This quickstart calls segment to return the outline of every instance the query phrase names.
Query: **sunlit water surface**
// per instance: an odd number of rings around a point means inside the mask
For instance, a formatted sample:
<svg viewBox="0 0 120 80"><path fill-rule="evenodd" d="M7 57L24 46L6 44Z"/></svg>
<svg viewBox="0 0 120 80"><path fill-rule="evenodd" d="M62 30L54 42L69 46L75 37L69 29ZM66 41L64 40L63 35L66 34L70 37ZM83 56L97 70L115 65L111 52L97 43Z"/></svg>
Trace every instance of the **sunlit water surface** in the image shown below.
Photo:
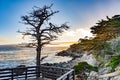
<svg viewBox="0 0 120 80"><path fill-rule="evenodd" d="M0 68L11 68L15 67L19 65L34 66L36 62L36 53L35 48L22 48L11 45L0 45ZM64 50L68 47L59 46L61 47L46 47L42 49L42 57L45 56L49 56L43 60L42 63L53 63L66 62L72 59L73 58L67 57L55 56L56 53L62 50Z"/></svg>

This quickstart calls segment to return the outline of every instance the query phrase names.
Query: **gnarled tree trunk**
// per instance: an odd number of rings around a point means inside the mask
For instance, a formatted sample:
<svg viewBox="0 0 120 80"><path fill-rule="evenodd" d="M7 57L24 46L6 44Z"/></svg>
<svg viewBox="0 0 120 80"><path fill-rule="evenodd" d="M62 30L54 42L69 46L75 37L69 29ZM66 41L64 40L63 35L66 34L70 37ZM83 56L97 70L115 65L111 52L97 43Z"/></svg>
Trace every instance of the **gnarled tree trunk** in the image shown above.
<svg viewBox="0 0 120 80"><path fill-rule="evenodd" d="M36 59L36 67L37 65L36 72L37 73L36 77L40 77L41 65L41 60L40 62L41 56L41 48L42 48L40 40L38 40L38 43L36 51L37 52Z"/></svg>

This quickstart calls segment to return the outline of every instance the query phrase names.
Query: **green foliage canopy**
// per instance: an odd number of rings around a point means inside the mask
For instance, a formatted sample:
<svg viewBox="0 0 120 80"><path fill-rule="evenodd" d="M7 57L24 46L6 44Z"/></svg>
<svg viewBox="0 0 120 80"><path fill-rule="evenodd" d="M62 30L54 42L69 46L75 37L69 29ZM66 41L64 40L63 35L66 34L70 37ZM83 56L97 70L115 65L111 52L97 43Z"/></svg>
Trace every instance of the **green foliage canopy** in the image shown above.
<svg viewBox="0 0 120 80"><path fill-rule="evenodd" d="M117 37L120 36L120 15L116 15L111 18L107 17L107 20L103 20L103 19L97 23L96 24L95 26L91 27L91 34L92 32L95 36L96 35L97 38L105 40L109 40Z"/></svg>

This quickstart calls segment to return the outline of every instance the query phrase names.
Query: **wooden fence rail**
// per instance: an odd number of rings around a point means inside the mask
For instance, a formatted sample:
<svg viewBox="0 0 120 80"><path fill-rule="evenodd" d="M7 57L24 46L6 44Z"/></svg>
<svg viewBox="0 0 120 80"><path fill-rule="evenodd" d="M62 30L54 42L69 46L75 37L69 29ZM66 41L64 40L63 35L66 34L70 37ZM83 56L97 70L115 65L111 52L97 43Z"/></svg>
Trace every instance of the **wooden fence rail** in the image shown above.
<svg viewBox="0 0 120 80"><path fill-rule="evenodd" d="M36 78L36 68L39 66L32 66L30 67L18 68L4 69L0 69L0 80L13 80L17 79L22 80L27 80L32 78ZM75 80L74 77L74 70L72 69L67 69L55 67L45 66L41 66L41 70L40 74L42 78L49 78L53 80Z"/></svg>
<svg viewBox="0 0 120 80"><path fill-rule="evenodd" d="M75 80L75 74L73 69L72 69L60 77L56 79L59 80Z"/></svg>

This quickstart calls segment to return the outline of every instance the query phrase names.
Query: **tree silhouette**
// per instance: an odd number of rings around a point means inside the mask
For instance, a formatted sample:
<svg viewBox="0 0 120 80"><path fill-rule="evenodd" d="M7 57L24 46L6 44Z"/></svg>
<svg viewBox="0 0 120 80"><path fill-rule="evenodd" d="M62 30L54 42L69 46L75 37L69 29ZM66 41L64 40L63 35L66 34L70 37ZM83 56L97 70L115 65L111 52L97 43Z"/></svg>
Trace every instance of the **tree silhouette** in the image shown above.
<svg viewBox="0 0 120 80"><path fill-rule="evenodd" d="M27 15L21 17L22 19L23 24L28 25L29 25L29 28L26 29L28 30L24 32L18 31L24 35L28 35L32 36L32 37L35 41L36 44L37 42L36 49L37 54L36 57L36 65L39 66L36 70L37 77L40 77L40 69L41 71L40 67L41 69L40 65L41 66L40 62L41 64L40 58L41 60L41 53L42 47L46 44L48 44L52 41L57 39L58 35L64 31L65 30L69 29L69 26L65 23L61 25L58 25L54 24L50 21L51 17L52 16L60 11L54 11L51 9L52 5L52 3L50 6L46 6L46 5L41 8L37 7L34 7L32 12Z"/></svg>

